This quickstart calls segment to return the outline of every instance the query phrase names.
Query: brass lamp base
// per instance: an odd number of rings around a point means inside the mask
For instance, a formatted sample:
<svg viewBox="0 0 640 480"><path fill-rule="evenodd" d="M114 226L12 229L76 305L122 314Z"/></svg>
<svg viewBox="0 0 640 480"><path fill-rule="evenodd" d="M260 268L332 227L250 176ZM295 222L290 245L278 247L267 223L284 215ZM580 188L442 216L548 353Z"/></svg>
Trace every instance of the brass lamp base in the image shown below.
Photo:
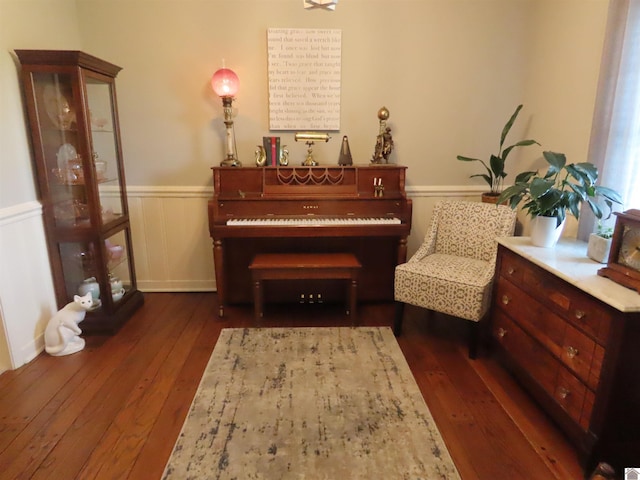
<svg viewBox="0 0 640 480"><path fill-rule="evenodd" d="M230 158L229 156L220 162L220 166L231 167L241 167L242 165L240 161L236 158L231 156Z"/></svg>

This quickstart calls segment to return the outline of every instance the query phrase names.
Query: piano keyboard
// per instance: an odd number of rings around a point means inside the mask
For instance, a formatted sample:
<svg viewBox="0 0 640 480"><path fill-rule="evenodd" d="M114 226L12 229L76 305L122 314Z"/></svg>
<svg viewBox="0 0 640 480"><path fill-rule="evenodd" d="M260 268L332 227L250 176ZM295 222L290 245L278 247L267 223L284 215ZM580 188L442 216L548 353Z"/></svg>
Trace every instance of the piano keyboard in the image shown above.
<svg viewBox="0 0 640 480"><path fill-rule="evenodd" d="M230 219L226 221L226 226L321 226L325 225L334 226L349 225L347 226L370 225L397 225L402 223L400 219L391 217L372 217L368 218L348 217L308 217L304 218L256 218Z"/></svg>

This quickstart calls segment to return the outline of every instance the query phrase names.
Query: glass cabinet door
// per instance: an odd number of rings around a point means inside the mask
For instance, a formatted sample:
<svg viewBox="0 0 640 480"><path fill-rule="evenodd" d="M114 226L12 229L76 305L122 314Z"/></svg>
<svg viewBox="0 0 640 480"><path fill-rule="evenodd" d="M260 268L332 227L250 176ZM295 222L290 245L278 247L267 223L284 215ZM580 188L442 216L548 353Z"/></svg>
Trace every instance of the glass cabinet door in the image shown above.
<svg viewBox="0 0 640 480"><path fill-rule="evenodd" d="M91 135L88 143L82 143L82 116L77 113L82 104L77 97L81 94L73 90L73 76L66 74L37 72L33 74L36 107L40 121L40 132L47 175L56 227L74 227L91 226L90 206L92 189L97 188L97 198L100 215L96 221L103 226L121 218L125 212L119 164L119 157L113 95L113 84L91 76L85 75L87 102L89 106L88 123Z"/></svg>
<svg viewBox="0 0 640 480"><path fill-rule="evenodd" d="M92 240L63 242L59 243L59 251L62 262L63 277L69 303L75 295L84 295L91 291L94 303L93 311L104 307L110 310L118 306L119 302L130 292L135 290L136 286L134 280L130 253L128 249L129 228L125 228L108 237L102 243ZM107 276L101 275L102 258L106 259L106 268Z"/></svg>
<svg viewBox="0 0 640 480"><path fill-rule="evenodd" d="M101 223L106 224L122 217L124 213L124 206L118 161L119 157L118 144L116 136L114 104L112 84L86 74L85 78L86 92L89 110L89 120L92 143L92 162L98 187L98 198L101 215Z"/></svg>
<svg viewBox="0 0 640 480"><path fill-rule="evenodd" d="M89 226L90 222L88 191L85 187L85 169L81 152L79 129L76 106L80 104L77 91L73 89L73 77L69 74L41 72L34 72L33 77L34 97L39 125L41 155L44 161L47 180L43 183L48 190L48 194L52 204L54 221L57 227L76 227Z"/></svg>

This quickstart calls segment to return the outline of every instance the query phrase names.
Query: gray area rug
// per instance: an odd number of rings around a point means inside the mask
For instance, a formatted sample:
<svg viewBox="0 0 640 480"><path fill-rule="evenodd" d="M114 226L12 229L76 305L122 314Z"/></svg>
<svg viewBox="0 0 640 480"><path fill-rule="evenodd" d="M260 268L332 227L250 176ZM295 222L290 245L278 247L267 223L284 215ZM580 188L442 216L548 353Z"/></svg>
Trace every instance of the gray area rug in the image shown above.
<svg viewBox="0 0 640 480"><path fill-rule="evenodd" d="M390 328L339 327L321 328L295 328L225 329L221 332L163 476L168 479L455 479L460 478L405 359Z"/></svg>

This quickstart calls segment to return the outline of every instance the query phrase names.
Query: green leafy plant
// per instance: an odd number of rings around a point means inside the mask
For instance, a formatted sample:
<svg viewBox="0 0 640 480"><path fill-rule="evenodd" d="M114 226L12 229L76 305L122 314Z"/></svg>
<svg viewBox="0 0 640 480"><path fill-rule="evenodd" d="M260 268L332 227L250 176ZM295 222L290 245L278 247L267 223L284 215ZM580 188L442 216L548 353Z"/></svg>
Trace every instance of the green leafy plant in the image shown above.
<svg viewBox="0 0 640 480"><path fill-rule="evenodd" d="M609 239L613 237L614 228L610 226L606 226L602 224L601 220L598 220L598 222L597 229L595 233L599 236L606 239Z"/></svg>
<svg viewBox="0 0 640 480"><path fill-rule="evenodd" d="M588 162L572 164L567 164L565 154L546 151L542 155L549 165L545 173L541 175L536 171L521 172L515 179L515 184L505 189L498 199L498 203L507 202L514 210L521 202L524 210L532 217L539 216L556 217L558 226L565 220L567 211L576 218L579 218L581 203L586 202L598 220L604 217L604 212L597 200L602 199L608 210L606 218L610 216L613 203L622 204L621 196L612 189L602 186L597 186L598 172L597 167Z"/></svg>
<svg viewBox="0 0 640 480"><path fill-rule="evenodd" d="M471 175L470 178L479 177L485 180L490 188L490 194L498 196L502 190L504 178L507 176L505 169L507 158L513 149L517 147L533 145L534 144L540 145L537 141L529 139L520 141L503 149L506 138L514 123L523 105L519 105L503 128L499 146L498 153L490 155L489 164L478 158L474 158L458 155L457 159L461 161L470 162L478 162L482 164L486 171L485 173Z"/></svg>

